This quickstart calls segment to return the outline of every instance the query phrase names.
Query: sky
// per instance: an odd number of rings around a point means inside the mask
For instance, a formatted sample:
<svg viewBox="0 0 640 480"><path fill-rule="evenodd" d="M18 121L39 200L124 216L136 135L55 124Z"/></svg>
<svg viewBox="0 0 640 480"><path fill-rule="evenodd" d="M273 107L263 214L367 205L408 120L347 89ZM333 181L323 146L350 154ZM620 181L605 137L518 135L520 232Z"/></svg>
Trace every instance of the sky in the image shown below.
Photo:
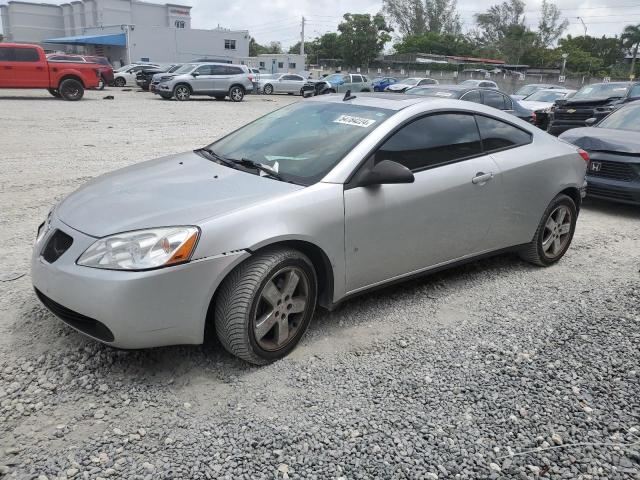
<svg viewBox="0 0 640 480"><path fill-rule="evenodd" d="M306 18L305 36L308 40L330 31L335 31L344 13L367 13L374 14L381 10L382 0L324 0L320 2L316 0L234 0L171 0L170 3L178 3L192 6L192 28L214 28L218 26L227 28L249 30L250 34L260 43L267 43L271 41L280 41L285 48L300 40L300 27L302 15ZM587 34L598 36L619 34L628 23L640 24L640 0L557 0L556 4L570 23L567 32L575 36L584 34L584 28L578 17L582 18L587 28ZM474 14L483 12L491 5L501 1L480 2L476 0L458 0L458 8L465 31L474 27ZM541 0L526 0L526 22L530 27L535 28L539 19ZM36 0L47 3L62 3L56 0ZM151 0L155 3L167 3L163 1ZM7 3L7 0L0 0L0 4Z"/></svg>

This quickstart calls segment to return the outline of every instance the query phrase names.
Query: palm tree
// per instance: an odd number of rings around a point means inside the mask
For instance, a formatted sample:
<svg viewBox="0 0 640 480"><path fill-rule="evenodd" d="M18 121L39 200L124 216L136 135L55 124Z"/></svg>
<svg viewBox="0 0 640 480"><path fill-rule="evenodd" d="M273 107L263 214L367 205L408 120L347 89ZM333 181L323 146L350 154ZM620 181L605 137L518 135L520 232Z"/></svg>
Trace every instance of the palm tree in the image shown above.
<svg viewBox="0 0 640 480"><path fill-rule="evenodd" d="M633 56L631 65L630 70L630 76L634 76L635 68L636 58L640 44L640 25L628 25L624 30L621 36L623 46L628 49L633 49Z"/></svg>

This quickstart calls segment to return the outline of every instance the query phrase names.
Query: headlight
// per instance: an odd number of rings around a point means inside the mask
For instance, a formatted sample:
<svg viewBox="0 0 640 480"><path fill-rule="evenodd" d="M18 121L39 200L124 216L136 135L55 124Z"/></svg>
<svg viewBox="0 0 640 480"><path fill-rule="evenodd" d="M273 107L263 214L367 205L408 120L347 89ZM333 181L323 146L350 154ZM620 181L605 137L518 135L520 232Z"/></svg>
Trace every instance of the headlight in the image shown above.
<svg viewBox="0 0 640 480"><path fill-rule="evenodd" d="M50 228L50 224L52 216L56 206L54 206L49 212L44 222L38 226L36 240L36 244L40 242L44 237Z"/></svg>
<svg viewBox="0 0 640 480"><path fill-rule="evenodd" d="M96 268L119 270L146 270L183 263L189 261L197 243L200 232L197 227L189 226L178 226L134 231L117 234L100 239L90 246L80 257L77 261L78 265Z"/></svg>

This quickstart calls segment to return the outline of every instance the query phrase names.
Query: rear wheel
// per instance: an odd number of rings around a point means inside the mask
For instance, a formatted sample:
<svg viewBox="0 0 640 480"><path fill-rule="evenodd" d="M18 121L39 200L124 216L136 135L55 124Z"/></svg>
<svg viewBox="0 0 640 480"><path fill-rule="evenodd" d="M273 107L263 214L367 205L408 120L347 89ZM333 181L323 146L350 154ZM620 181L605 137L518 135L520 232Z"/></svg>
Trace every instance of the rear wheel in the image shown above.
<svg viewBox="0 0 640 480"><path fill-rule="evenodd" d="M232 86L229 91L229 98L234 102L240 102L243 100L244 96L245 93L243 88L239 86Z"/></svg>
<svg viewBox="0 0 640 480"><path fill-rule="evenodd" d="M60 95L64 100L73 101L78 101L83 97L84 93L84 88L81 82L77 80L73 79L67 79L60 83L59 90Z"/></svg>
<svg viewBox="0 0 640 480"><path fill-rule="evenodd" d="M225 349L242 359L255 364L265 364L284 357L293 350L307 329L315 308L317 289L316 275L312 264L306 256L296 250L284 248L263 251L256 254L237 267L225 280L219 290L215 305L215 327L217 335Z"/></svg>
<svg viewBox="0 0 640 480"><path fill-rule="evenodd" d="M521 258L531 263L542 266L550 266L562 258L570 246L574 233L577 220L577 208L573 199L566 195L562 194L556 197L547 208L531 243L520 253Z"/></svg>
<svg viewBox="0 0 640 480"><path fill-rule="evenodd" d="M179 85L174 88L173 95L178 101L185 101L189 100L191 93L191 91L189 87L185 85Z"/></svg>
<svg viewBox="0 0 640 480"><path fill-rule="evenodd" d="M57 98L60 98L61 96L58 90L56 89L49 88L48 91L51 95Z"/></svg>
<svg viewBox="0 0 640 480"><path fill-rule="evenodd" d="M124 87L126 84L126 80L122 77L116 77L114 81L114 85L117 87Z"/></svg>

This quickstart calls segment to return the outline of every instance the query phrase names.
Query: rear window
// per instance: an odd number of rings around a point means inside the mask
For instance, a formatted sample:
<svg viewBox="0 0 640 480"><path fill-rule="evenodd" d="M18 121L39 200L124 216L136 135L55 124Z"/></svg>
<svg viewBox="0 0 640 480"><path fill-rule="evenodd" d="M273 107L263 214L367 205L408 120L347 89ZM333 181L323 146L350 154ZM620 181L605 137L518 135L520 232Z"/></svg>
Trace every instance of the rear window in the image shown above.
<svg viewBox="0 0 640 480"><path fill-rule="evenodd" d="M14 61L19 62L39 62L40 58L36 49L32 48L14 48Z"/></svg>

